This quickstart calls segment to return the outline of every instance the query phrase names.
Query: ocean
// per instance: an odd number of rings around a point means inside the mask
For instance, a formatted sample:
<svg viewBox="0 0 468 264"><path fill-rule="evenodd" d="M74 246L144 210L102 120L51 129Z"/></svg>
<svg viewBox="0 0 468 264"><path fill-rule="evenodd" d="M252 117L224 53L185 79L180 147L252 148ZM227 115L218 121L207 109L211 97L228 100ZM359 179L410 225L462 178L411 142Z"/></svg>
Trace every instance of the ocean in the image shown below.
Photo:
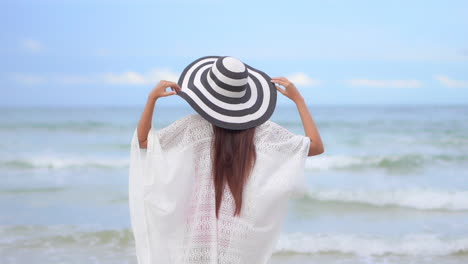
<svg viewBox="0 0 468 264"><path fill-rule="evenodd" d="M315 263L383 263L387 264L426 263L468 263L468 105L322 106L309 105L310 110L321 134L326 151L322 155L309 157L306 163L308 191L304 196L291 201L290 210L271 261L272 264ZM56 107L0 108L0 263L48 263L136 263L134 244L128 209L128 173L130 141L144 106L129 107ZM296 108L292 105L277 107L271 119L295 133L304 134ZM163 127L193 111L186 105L180 107L156 106L153 123L154 127Z"/></svg>

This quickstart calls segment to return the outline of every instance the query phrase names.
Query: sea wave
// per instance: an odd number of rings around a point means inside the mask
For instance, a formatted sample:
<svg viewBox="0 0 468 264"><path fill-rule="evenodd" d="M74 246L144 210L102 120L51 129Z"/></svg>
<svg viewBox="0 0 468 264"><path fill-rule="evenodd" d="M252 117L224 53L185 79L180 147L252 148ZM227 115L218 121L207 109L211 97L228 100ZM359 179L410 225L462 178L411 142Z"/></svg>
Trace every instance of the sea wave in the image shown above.
<svg viewBox="0 0 468 264"><path fill-rule="evenodd" d="M438 164L458 162L465 164L468 160L468 155L456 155L440 154L428 155L416 153L408 153L410 154L388 155L370 155L364 156L352 155L354 156L346 155L322 155L307 159L306 164L306 169L311 170L317 170L321 171L346 169L344 170L354 169L379 168L391 170L394 169L416 169L435 162Z"/></svg>
<svg viewBox="0 0 468 264"><path fill-rule="evenodd" d="M362 256L400 255L423 256L444 256L451 255L468 254L468 238L443 238L435 234L409 234L402 237L394 238L390 238L366 235L346 234L313 234L293 233L291 234L283 234L278 242L275 253L317 254L330 253L352 254Z"/></svg>
<svg viewBox="0 0 468 264"><path fill-rule="evenodd" d="M38 169L42 168L53 169L85 168L102 168L106 169L123 168L129 167L129 159L119 158L91 157L85 155L78 157L64 157L44 155L38 155L40 156L24 157L20 157L11 159L0 160L0 167L15 169Z"/></svg>
<svg viewBox="0 0 468 264"><path fill-rule="evenodd" d="M122 229L92 230L88 230L75 226L60 226L62 225L52 226L24 225L17 225L15 226L6 226L0 227L0 245L3 244L13 248L22 247L20 248L55 247L60 248L69 245L74 245L79 244L93 246L99 246L122 247L131 245L133 242L133 235L131 229L126 228Z"/></svg>
<svg viewBox="0 0 468 264"><path fill-rule="evenodd" d="M328 156L319 156L312 158L306 159L306 169L323 171L330 170L347 170L371 168L397 169L409 169L421 167L427 164L434 164L434 161L445 162L464 162L468 161L468 155L459 156L449 155L438 155L428 156L416 154L407 155L385 156L348 156L344 155ZM101 168L121 168L129 165L128 159L120 159L104 157L86 157L85 155L73 157L65 157L57 155L44 155L40 154L36 156L9 158L0 160L0 166L11 168L31 169L38 168L49 168L54 169L84 167ZM128 148L127 144L119 144L114 146L104 146L108 148L117 148L121 149Z"/></svg>
<svg viewBox="0 0 468 264"><path fill-rule="evenodd" d="M67 187L37 187L35 188L18 188L4 189L0 189L0 194L25 194L44 193L54 193L63 191L67 190Z"/></svg>
<svg viewBox="0 0 468 264"><path fill-rule="evenodd" d="M274 250L274 254L306 254L313 255L333 253L340 254L350 254L361 256L399 255L418 256L442 256L468 254L468 237L454 238L445 238L435 234L409 234L399 237L385 237L373 235L333 233L318 233L314 234L298 233L282 233ZM16 226L0 226L0 246L13 249L24 248L54 248L58 249L78 245L84 245L95 248L100 247L108 249L126 249L134 247L134 238L131 228L96 230L86 230L81 227L57 226L20 225Z"/></svg>
<svg viewBox="0 0 468 264"><path fill-rule="evenodd" d="M109 129L115 130L116 129L124 130L125 129L131 129L133 126L130 124L120 124L107 122L97 121L65 121L61 122L49 122L51 123L43 122L14 123L6 123L0 124L0 131L26 130L41 131L63 131L85 132L98 130Z"/></svg>
<svg viewBox="0 0 468 264"><path fill-rule="evenodd" d="M309 199L321 201L329 201L347 203L356 203L377 206L395 206L413 208L423 210L448 210L453 211L464 210L468 210L468 191L462 191L438 190L426 188L415 188L378 190L362 189L317 189L317 188L308 190L305 197Z"/></svg>

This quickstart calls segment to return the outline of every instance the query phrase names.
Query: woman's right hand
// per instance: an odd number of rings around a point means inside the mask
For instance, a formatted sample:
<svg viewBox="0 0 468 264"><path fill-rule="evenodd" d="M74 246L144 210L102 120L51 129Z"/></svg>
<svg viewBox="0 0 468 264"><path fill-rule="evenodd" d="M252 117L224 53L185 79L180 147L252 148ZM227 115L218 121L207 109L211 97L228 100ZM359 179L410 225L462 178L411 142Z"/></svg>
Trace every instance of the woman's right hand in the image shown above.
<svg viewBox="0 0 468 264"><path fill-rule="evenodd" d="M282 85L286 88L284 89L279 86L275 85L278 91L296 103L304 99L294 84L284 77L273 77L271 81L276 84Z"/></svg>

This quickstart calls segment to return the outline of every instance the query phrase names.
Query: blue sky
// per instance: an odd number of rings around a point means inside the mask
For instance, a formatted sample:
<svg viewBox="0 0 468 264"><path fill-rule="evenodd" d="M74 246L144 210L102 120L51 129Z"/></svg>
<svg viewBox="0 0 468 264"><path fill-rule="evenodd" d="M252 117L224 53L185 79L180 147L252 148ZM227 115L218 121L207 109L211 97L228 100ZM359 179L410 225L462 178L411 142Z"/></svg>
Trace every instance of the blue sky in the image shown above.
<svg viewBox="0 0 468 264"><path fill-rule="evenodd" d="M139 105L145 103L147 95L159 79L176 80L185 66L197 58L208 55L224 55L233 56L254 67L262 70L272 77L283 76L293 81L310 104L460 104L468 101L468 1L293 1L182 1L178 0L156 1L57 1L28 1L17 0L0 2L1 39L0 44L0 85L2 92L0 106L57 105ZM162 100L162 104L186 104L182 99L175 97ZM283 97L278 104L289 103Z"/></svg>

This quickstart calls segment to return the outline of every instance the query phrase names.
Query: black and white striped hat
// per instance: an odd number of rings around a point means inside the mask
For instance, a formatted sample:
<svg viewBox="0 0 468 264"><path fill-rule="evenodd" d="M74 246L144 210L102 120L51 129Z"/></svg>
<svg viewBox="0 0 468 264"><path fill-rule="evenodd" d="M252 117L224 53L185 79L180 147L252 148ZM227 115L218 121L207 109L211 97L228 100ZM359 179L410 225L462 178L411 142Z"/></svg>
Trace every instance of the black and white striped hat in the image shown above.
<svg viewBox="0 0 468 264"><path fill-rule="evenodd" d="M245 129L257 126L263 123L269 119L275 109L277 97L277 91L269 76L263 72L252 67L231 56L205 56L194 61L187 66L179 77L178 84L182 89L177 94L185 99L201 116L214 125L228 129L237 130Z"/></svg>

